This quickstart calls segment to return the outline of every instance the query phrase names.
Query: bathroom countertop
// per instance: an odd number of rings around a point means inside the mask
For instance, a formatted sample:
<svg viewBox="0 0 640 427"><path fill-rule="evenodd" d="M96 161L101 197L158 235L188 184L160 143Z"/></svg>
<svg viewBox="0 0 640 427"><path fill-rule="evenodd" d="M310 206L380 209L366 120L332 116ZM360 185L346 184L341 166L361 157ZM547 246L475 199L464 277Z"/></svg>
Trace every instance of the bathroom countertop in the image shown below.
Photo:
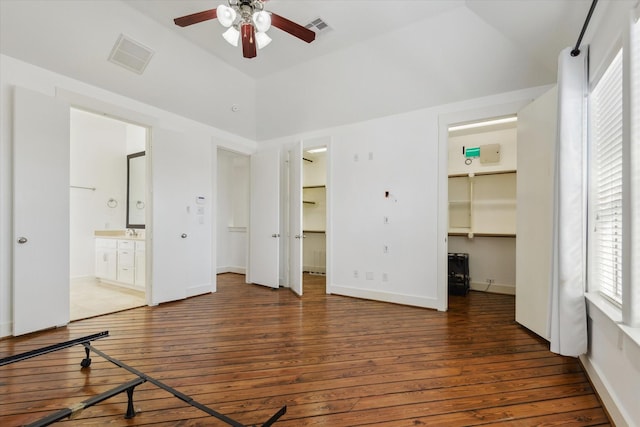
<svg viewBox="0 0 640 427"><path fill-rule="evenodd" d="M119 239L134 240L138 240L142 241L145 240L145 235L144 231L138 231L138 235L128 235L125 230L94 230L94 237L99 238Z"/></svg>

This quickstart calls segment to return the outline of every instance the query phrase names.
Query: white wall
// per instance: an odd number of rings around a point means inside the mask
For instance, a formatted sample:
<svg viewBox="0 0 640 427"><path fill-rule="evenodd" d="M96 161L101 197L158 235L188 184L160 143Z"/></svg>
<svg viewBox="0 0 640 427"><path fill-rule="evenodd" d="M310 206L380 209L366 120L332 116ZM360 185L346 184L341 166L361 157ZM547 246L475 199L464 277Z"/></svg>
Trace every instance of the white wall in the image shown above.
<svg viewBox="0 0 640 427"><path fill-rule="evenodd" d="M248 247L247 236L249 201L249 157L226 150L218 150L217 217L216 235L217 255L216 265L218 273L231 272L246 273Z"/></svg>
<svg viewBox="0 0 640 427"><path fill-rule="evenodd" d="M328 249L333 267L329 290L334 293L434 307L437 303L438 215L437 202L440 182L437 115L437 109L420 111L347 126L335 132L329 154L332 167L329 183L332 211L331 245ZM384 225L383 216L389 217L389 223Z"/></svg>
<svg viewBox="0 0 640 427"><path fill-rule="evenodd" d="M452 134L449 138L449 153L448 157L449 171L450 175L474 173L485 173L517 169L517 126L512 124L511 128L486 131L478 130L472 133L461 134L458 132ZM469 166L465 163L466 157L462 153L462 147L477 147L488 144L500 144L501 148L500 161L495 163L481 163L479 158L474 158Z"/></svg>
<svg viewBox="0 0 640 427"><path fill-rule="evenodd" d="M328 175L327 186L327 202L330 219L327 226L327 290L332 293L446 310L447 230L447 137L442 138L441 120L459 121L472 118L483 118L501 114L513 113L548 88L541 87L446 105L315 132L295 135L269 141L264 144L284 145L293 140L308 140L323 136L331 140L327 154ZM386 216L390 219L388 225L382 220Z"/></svg>
<svg viewBox="0 0 640 427"><path fill-rule="evenodd" d="M92 187L95 191L70 187L70 278L95 276L95 253L94 230L125 229L126 201L126 162L127 128L126 123L76 109L71 109L70 145L70 182L71 186ZM107 203L109 199L114 199L118 204L114 207L109 207Z"/></svg>
<svg viewBox="0 0 640 427"><path fill-rule="evenodd" d="M58 96L82 107L116 117L125 118L142 124L193 133L208 135L208 139L215 145L248 154L255 150L255 142L219 130L116 94L26 63L4 55L0 55L0 244L0 336L11 336L12 308L12 270L13 232L12 221L12 130L13 86L21 86L51 96ZM210 258L211 272L215 273L213 260ZM171 260L155 260L159 262L168 262ZM215 260L215 246L212 255ZM213 212L211 220L216 220Z"/></svg>
<svg viewBox="0 0 640 427"><path fill-rule="evenodd" d="M516 237L476 237L469 239L465 236L449 236L448 245L449 253L469 253L469 264L471 288L476 290L500 293L515 294L516 290L516 272L515 268L516 258ZM493 280L491 285L488 280Z"/></svg>
<svg viewBox="0 0 640 427"><path fill-rule="evenodd" d="M324 129L439 105L511 91L521 88L553 83L556 75L534 61L515 43L463 4L459 7L417 22L409 22L401 28L378 37L366 37L363 41L280 72L263 77L256 86L257 95L258 139L262 141L290 133L297 133L312 129ZM420 37L422 41L417 45L409 41ZM322 36L314 43L323 43Z"/></svg>

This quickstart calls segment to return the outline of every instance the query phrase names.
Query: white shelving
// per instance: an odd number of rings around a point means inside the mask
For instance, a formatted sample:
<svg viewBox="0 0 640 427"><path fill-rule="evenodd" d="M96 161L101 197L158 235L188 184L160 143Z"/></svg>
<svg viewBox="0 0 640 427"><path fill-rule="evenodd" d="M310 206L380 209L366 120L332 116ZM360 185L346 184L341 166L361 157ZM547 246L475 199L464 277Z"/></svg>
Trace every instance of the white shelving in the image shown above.
<svg viewBox="0 0 640 427"><path fill-rule="evenodd" d="M516 236L516 192L517 172L509 171L449 176L449 234L454 235L483 236Z"/></svg>

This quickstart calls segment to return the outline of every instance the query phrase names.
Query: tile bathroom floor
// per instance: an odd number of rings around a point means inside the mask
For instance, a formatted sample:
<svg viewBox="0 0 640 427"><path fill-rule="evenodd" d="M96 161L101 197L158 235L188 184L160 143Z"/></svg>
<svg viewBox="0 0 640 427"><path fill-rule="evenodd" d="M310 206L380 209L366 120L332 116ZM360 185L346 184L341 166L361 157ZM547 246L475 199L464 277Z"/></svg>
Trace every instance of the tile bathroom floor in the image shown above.
<svg viewBox="0 0 640 427"><path fill-rule="evenodd" d="M96 279L89 278L87 279L76 279L71 281L70 286L70 320L72 321L106 314L138 307L146 305L145 294L143 292L98 282Z"/></svg>

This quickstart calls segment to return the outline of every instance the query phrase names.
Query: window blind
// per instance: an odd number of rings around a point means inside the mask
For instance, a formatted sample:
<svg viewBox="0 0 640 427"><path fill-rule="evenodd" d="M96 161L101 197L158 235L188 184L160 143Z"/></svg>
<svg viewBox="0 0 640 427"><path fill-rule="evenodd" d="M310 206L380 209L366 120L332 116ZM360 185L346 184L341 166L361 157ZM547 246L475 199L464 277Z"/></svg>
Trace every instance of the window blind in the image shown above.
<svg viewBox="0 0 640 427"><path fill-rule="evenodd" d="M622 210L622 121L623 114L622 69L622 50L620 50L591 93L592 155L595 163L594 196L595 230L594 255L596 279L601 293L619 305L622 305L622 245L623 233Z"/></svg>
<svg viewBox="0 0 640 427"><path fill-rule="evenodd" d="M633 237L631 243L631 276L632 280L631 287L632 298L628 303L634 305L630 307L631 316L630 324L640 327L640 20L636 19L631 26L630 34L631 94L631 112L630 116L631 136L631 169L630 174L631 178L631 209L632 214L631 222ZM640 16L640 7L636 7L636 17Z"/></svg>

